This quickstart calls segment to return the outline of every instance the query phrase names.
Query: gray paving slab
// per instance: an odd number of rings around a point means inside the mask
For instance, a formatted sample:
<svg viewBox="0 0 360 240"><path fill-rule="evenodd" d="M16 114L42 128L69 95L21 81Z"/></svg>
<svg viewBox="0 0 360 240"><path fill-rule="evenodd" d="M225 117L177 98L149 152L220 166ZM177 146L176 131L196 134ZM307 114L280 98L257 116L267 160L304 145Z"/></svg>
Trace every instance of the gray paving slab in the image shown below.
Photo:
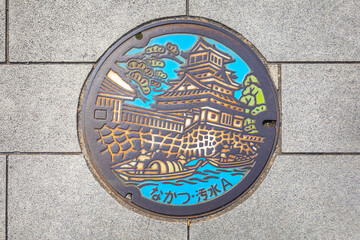
<svg viewBox="0 0 360 240"><path fill-rule="evenodd" d="M85 161L82 156L26 155L15 155L10 157L9 162L10 171L9 176L9 239L186 239L186 223L175 223L153 220L126 209L110 196L96 181L88 169Z"/></svg>
<svg viewBox="0 0 360 240"><path fill-rule="evenodd" d="M95 0L87 1L40 1L19 0L15 1L10 1L10 22L9 29L11 37L10 42L10 61L94 61L98 59L110 45L123 35L138 25L156 18L185 14L185 2L176 0L163 1L157 0L152 1L142 0L134 1L130 0L118 1L99 1Z"/></svg>
<svg viewBox="0 0 360 240"><path fill-rule="evenodd" d="M5 12L6 8L5 1L1 1L0 4L0 61L5 61L5 25L6 24L5 19Z"/></svg>
<svg viewBox="0 0 360 240"><path fill-rule="evenodd" d="M4 155L0 155L0 239L5 239L5 224L6 198L6 158Z"/></svg>
<svg viewBox="0 0 360 240"><path fill-rule="evenodd" d="M191 224L191 239L289 239L360 239L360 230L358 226L360 219L360 178L359 174L360 168L360 156L306 156L288 155L277 158L267 177L254 194L242 204L233 210L219 217L207 221Z"/></svg>
<svg viewBox="0 0 360 240"><path fill-rule="evenodd" d="M232 28L241 34L253 43L269 61L360 61L360 40L360 15L358 14L360 10L360 5L358 1L335 0L325 1L313 1L309 0L301 1L289 1L285 0L271 1L266 0L252 1L243 0L226 2L219 0L190 0L190 15L205 17L218 21Z"/></svg>
<svg viewBox="0 0 360 240"><path fill-rule="evenodd" d="M282 152L360 152L360 104L359 100L360 90L360 64L318 64L296 65L286 64L282 66Z"/></svg>
<svg viewBox="0 0 360 240"><path fill-rule="evenodd" d="M92 65L0 65L0 123L0 152L12 152L16 151L25 152L80 152L77 135L77 122L76 118L78 101L82 86L87 76L91 69Z"/></svg>

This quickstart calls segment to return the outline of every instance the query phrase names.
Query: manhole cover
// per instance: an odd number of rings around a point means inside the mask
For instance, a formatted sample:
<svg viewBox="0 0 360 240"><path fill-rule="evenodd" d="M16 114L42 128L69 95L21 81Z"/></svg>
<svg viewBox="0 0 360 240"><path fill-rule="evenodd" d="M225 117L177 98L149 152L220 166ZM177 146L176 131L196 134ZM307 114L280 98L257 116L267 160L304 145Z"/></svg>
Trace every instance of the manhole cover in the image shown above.
<svg viewBox="0 0 360 240"><path fill-rule="evenodd" d="M82 148L92 171L105 188L119 200L152 214L177 218L192 218L207 215L221 210L244 194L253 185L267 166L275 148L279 126L278 119L278 105L274 86L261 58L238 36L216 25L201 21L184 19L158 21L137 28L116 42L101 58L87 81L80 100L79 127Z"/></svg>

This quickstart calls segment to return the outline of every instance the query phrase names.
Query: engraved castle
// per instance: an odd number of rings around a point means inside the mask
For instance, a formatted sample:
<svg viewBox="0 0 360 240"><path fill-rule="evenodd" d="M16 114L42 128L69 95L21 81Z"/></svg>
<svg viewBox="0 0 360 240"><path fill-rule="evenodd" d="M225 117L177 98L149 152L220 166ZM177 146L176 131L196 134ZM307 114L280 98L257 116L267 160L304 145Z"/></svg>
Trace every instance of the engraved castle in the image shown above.
<svg viewBox="0 0 360 240"><path fill-rule="evenodd" d="M238 99L234 97L234 92L244 87L235 81L235 72L226 68L226 64L235 61L230 55L218 49L200 37L188 51L181 53L186 62L176 71L178 78L168 80L169 86L164 92L153 96L154 101L149 108L141 107L130 103L136 98L136 93L133 87L119 74L110 68L99 90L96 105L95 118L106 120L106 124L99 130L99 139L111 156L114 163L113 167L123 179L140 181L146 179L143 175L155 179L173 178L187 176L195 171L198 166L205 163L200 161L192 165L188 163L194 159L205 158L210 164L220 167L253 166L259 144L264 143L264 137L254 135L244 131L244 121L251 115L245 104ZM143 61L144 67L147 61Z"/></svg>

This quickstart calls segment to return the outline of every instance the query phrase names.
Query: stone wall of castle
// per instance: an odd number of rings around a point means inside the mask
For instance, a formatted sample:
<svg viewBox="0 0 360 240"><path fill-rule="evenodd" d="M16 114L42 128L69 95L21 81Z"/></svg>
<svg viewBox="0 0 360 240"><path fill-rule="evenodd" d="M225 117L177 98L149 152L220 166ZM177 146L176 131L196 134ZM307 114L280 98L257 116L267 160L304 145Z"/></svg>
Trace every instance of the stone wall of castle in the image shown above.
<svg viewBox="0 0 360 240"><path fill-rule="evenodd" d="M195 159L201 157L218 157L225 144L233 154L251 155L256 153L256 149L260 146L255 142L260 142L264 139L260 137L254 137L233 132L229 130L220 130L204 125L199 125L183 133L172 132L146 127L123 124L113 128L105 125L98 131L99 135L99 139L106 149L103 150L109 152L114 162L119 162L135 158L140 155L140 150L144 149L148 152L152 152L151 159L157 159L176 160L182 155L188 160Z"/></svg>

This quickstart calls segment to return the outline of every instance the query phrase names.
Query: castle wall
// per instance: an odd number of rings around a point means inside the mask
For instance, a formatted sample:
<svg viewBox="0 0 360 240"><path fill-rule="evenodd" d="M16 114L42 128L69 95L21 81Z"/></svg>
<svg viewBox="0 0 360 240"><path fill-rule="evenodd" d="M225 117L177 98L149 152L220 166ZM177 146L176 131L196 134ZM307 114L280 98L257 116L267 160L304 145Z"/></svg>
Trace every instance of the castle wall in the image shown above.
<svg viewBox="0 0 360 240"><path fill-rule="evenodd" d="M246 135L227 130L222 130L217 128L204 125L198 125L189 130L184 133L178 133L174 131L161 130L142 126L131 126L128 124L122 124L114 128L104 125L103 128L98 130L99 134L99 138L110 154L114 162L118 162L135 158L140 154L139 151L143 149L153 153L153 159L157 159L178 160L180 155L185 156L187 160L194 159L201 157L218 157L223 145L232 145L232 154L237 154L250 155L255 153L255 143L259 147L264 140L262 137Z"/></svg>

